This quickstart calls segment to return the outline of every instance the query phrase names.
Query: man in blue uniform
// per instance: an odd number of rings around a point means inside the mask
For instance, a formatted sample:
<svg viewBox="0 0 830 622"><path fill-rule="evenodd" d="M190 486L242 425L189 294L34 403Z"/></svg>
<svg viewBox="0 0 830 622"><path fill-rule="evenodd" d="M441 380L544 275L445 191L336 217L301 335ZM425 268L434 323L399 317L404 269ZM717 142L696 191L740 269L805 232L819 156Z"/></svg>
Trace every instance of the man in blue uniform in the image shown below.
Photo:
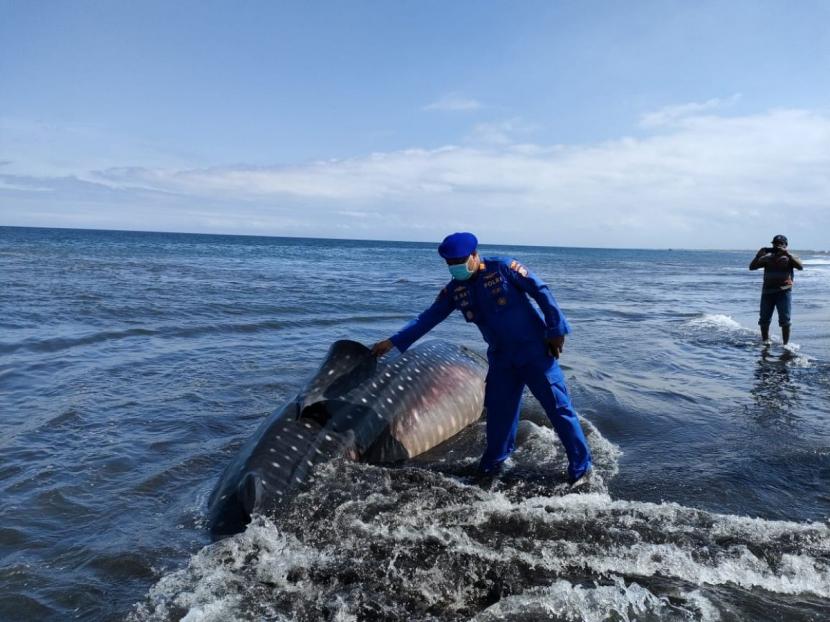
<svg viewBox="0 0 830 622"><path fill-rule="evenodd" d="M487 446L480 463L480 472L485 475L498 474L502 464L514 450L523 390L526 385L543 407L566 450L569 462L568 477L572 488L588 483L591 470L591 454L577 416L570 401L563 374L557 362L570 328L547 285L516 260L498 257L480 258L477 252L477 239L473 234L464 232L446 236L437 252L445 259L453 279L441 291L432 305L393 336L374 345L371 352L381 357L394 347L403 352L443 320L454 310L460 310L466 321L476 324L488 345L489 370L487 374L485 396Z"/></svg>

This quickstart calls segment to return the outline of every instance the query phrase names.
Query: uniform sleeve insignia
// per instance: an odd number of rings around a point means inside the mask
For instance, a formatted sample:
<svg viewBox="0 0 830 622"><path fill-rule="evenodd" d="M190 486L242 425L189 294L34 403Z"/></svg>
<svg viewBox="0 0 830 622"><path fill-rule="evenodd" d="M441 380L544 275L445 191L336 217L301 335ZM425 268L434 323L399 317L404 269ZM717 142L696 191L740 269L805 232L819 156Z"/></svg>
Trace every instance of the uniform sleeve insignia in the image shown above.
<svg viewBox="0 0 830 622"><path fill-rule="evenodd" d="M527 277L528 271L524 266L515 260L510 263L510 268L518 273L523 277Z"/></svg>

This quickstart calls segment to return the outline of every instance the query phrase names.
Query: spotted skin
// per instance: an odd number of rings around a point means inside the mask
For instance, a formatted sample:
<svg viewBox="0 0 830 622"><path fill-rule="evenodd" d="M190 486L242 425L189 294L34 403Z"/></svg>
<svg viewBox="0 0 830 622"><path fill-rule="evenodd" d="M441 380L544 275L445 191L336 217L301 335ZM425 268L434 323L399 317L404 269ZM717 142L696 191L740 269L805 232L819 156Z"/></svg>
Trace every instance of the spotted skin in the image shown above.
<svg viewBox="0 0 830 622"><path fill-rule="evenodd" d="M296 397L265 420L224 471L209 500L208 523L212 534L217 537L242 531L253 513L271 514L304 483L312 479L314 465L340 456L376 464L395 463L417 456L446 440L479 418L482 412L487 363L483 358L468 349L441 341L430 341L409 349L406 353L378 362L364 345L350 341L334 342L320 368Z"/></svg>

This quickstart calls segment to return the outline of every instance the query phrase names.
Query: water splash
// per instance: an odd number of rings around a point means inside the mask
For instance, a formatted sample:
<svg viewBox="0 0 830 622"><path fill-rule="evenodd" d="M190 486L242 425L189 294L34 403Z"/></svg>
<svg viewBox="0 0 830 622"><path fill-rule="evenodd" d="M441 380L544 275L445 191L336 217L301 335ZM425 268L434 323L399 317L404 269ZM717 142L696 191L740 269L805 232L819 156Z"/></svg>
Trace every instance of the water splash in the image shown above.
<svg viewBox="0 0 830 622"><path fill-rule="evenodd" d="M742 332L750 330L743 326L729 315L723 314L710 314L706 313L699 317L694 318L688 321L688 325L695 328L714 328L720 330L731 332Z"/></svg>
<svg viewBox="0 0 830 622"><path fill-rule="evenodd" d="M275 524L261 517L244 533L201 550L185 569L163 577L133 614L133 620L211 619L318 619L457 620L474 618L483 621L506 619L518 611L534 612L536 619L602 619L601 612L615 611L620 619L717 619L722 611L739 616L752 611L761 597L770 617L783 614L795 598L804 606L826 607L830 598L830 529L826 524L779 522L715 514L670 503L657 504L615 500L603 493L537 496L513 500L507 492L482 490L436 472L417 468L388 469L339 461L320 468L319 478Z"/></svg>

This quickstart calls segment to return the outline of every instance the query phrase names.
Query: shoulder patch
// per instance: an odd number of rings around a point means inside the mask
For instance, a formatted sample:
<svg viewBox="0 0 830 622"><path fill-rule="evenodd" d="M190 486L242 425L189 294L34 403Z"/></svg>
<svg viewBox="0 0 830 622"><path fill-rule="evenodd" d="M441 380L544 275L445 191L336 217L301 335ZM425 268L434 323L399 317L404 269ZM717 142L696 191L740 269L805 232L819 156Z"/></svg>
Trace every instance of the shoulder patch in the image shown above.
<svg viewBox="0 0 830 622"><path fill-rule="evenodd" d="M526 267L525 267L517 261L513 260L510 264L510 269L515 271L523 277L527 277L528 271Z"/></svg>

